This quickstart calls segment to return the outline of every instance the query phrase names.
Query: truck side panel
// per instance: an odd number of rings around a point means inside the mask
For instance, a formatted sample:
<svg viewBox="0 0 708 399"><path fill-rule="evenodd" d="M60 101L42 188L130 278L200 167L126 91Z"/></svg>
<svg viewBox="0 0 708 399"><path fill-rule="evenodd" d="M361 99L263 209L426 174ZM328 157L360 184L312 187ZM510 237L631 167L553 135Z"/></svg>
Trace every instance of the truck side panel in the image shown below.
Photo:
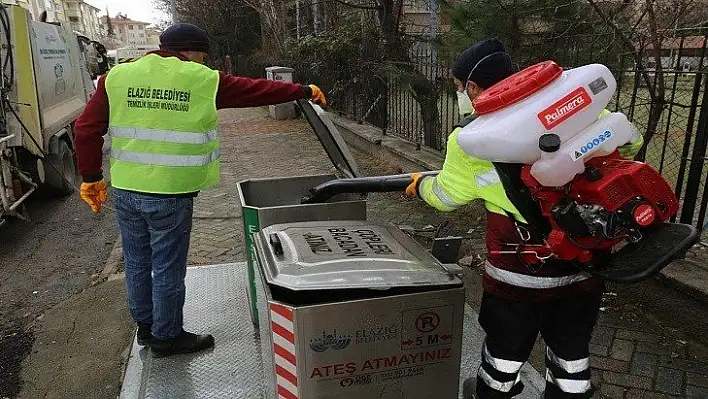
<svg viewBox="0 0 708 399"><path fill-rule="evenodd" d="M10 98L18 103L30 105L20 105L15 108L25 125L39 144L44 145L42 138L39 111L39 104L35 82L35 72L32 60L32 50L30 42L30 21L28 13L20 7L9 7L9 15L13 26L11 39L14 46L14 77L15 83ZM14 133L17 140L13 141L12 145L22 145L37 156L41 153L22 129L14 117L9 117L10 133Z"/></svg>
<svg viewBox="0 0 708 399"><path fill-rule="evenodd" d="M46 139L74 121L84 109L87 99L82 77L83 69L80 64L80 50L78 41L71 31L66 28L40 22L32 21L33 38L32 42L35 70L37 81L41 121L43 134Z"/></svg>

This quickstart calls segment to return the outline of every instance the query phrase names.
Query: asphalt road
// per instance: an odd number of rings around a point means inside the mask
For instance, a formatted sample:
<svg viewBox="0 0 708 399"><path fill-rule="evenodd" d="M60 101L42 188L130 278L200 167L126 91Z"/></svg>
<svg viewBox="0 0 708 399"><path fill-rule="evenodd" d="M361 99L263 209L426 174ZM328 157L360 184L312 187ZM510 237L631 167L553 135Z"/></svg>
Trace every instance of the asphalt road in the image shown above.
<svg viewBox="0 0 708 399"><path fill-rule="evenodd" d="M30 351L33 341L33 322L48 309L86 288L90 282L91 275L101 271L117 236L117 228L114 215L110 212L94 215L76 193L66 198L53 198L46 195L32 196L27 204L30 221L12 220L0 228L0 397L13 397L19 393L19 369L21 361Z"/></svg>

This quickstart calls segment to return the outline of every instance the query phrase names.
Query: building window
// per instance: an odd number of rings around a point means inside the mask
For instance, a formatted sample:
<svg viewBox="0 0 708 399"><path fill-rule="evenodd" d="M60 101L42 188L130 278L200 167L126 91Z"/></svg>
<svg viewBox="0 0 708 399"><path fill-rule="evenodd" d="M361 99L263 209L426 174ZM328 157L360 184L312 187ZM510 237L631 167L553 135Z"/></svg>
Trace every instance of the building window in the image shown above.
<svg viewBox="0 0 708 399"><path fill-rule="evenodd" d="M75 22L73 23L79 22L79 18L74 16L69 16L69 18L68 18L70 22Z"/></svg>
<svg viewBox="0 0 708 399"><path fill-rule="evenodd" d="M119 28L118 30L120 34L123 34L123 28Z"/></svg>
<svg viewBox="0 0 708 399"><path fill-rule="evenodd" d="M134 25L128 25L128 29L130 30L134 30Z"/></svg>
<svg viewBox="0 0 708 399"><path fill-rule="evenodd" d="M142 39L143 37L144 39L145 35L144 33L140 33L139 35Z"/></svg>

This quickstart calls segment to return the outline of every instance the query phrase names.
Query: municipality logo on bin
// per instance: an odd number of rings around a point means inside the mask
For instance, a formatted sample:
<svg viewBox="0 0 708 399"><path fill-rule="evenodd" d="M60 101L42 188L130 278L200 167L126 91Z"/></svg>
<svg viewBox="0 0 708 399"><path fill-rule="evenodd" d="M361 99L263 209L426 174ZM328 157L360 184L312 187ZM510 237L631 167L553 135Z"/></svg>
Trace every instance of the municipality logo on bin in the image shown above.
<svg viewBox="0 0 708 399"><path fill-rule="evenodd" d="M330 348L334 350L340 350L346 348L351 342L351 335L338 335L335 328L330 335L325 331L322 332L322 336L320 337L310 339L310 347L313 351L318 352L324 352Z"/></svg>

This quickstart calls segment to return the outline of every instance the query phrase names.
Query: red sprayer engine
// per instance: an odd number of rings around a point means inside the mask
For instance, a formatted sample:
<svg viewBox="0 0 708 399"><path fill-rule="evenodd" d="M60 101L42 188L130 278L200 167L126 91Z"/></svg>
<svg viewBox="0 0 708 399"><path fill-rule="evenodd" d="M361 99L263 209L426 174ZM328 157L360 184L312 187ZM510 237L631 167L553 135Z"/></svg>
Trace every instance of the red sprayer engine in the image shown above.
<svg viewBox="0 0 708 399"><path fill-rule="evenodd" d="M616 152L608 156L592 158L585 163L586 170L565 186L558 188L544 187L530 174L531 166L525 166L522 170L522 180L540 206L542 214L549 219L552 228L546 239L546 248L533 248L542 258L552 254L554 258L586 264L592 262L595 251L611 252L629 242L639 242L647 228L664 223L677 213L679 205L672 189L656 170L647 164L623 159ZM523 258L533 263L538 263L538 258L526 254Z"/></svg>

